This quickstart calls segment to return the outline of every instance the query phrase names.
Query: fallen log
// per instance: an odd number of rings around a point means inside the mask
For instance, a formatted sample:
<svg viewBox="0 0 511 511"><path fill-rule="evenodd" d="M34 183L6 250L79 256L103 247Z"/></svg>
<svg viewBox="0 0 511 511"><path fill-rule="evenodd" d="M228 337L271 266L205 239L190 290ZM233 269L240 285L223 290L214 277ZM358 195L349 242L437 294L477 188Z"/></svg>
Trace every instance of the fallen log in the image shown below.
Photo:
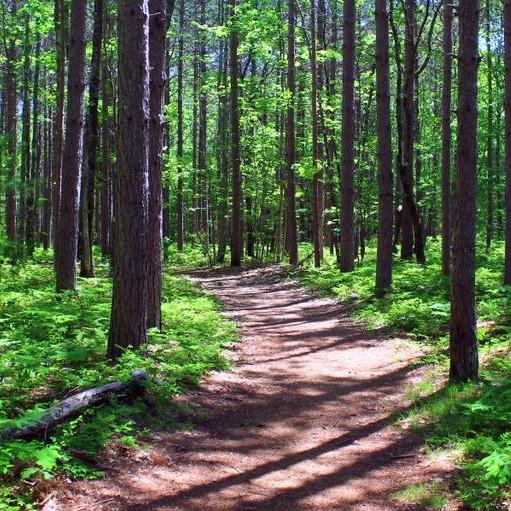
<svg viewBox="0 0 511 511"><path fill-rule="evenodd" d="M46 411L35 421L25 425L14 428L8 428L0 431L0 440L30 439L37 438L42 436L46 437L47 433L53 429L58 425L78 415L86 409L90 407L99 405L105 402L113 395L137 395L143 391L148 378L146 371L134 371L127 382L113 382L91 389L87 390L66 398L57 403Z"/></svg>

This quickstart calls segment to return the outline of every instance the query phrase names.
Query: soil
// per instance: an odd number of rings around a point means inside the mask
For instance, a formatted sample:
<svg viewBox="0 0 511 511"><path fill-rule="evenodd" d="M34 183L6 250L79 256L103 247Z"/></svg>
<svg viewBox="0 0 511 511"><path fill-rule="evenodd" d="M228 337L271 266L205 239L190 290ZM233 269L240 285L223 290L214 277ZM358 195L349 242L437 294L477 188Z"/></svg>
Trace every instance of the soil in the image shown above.
<svg viewBox="0 0 511 511"><path fill-rule="evenodd" d="M419 381L424 370L414 364L420 353L406 341L390 338L381 332L371 331L348 317L341 304L334 300L316 297L300 288L296 282L284 279L277 269L196 271L191 278L205 287L223 303L225 315L240 324L241 341L228 352L234 366L231 371L209 374L200 389L178 399L200 409L208 417L191 431L175 431L151 434L151 450L127 452L105 462L111 468L104 479L63 484L58 493L47 500L44 510L203 511L356 511L426 510L427 505L398 502L394 494L410 485L435 481L448 486L453 466L446 460L431 460L423 455L421 439L409 430L396 426L396 419L410 403L403 396L405 390ZM456 502L450 502L443 509L458 509Z"/></svg>

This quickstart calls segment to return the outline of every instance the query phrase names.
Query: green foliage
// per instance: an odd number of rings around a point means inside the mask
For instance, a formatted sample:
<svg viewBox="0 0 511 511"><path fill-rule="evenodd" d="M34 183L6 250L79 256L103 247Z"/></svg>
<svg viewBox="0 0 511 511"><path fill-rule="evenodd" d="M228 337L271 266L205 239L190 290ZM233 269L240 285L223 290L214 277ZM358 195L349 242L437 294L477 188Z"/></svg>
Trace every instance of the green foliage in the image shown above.
<svg viewBox="0 0 511 511"><path fill-rule="evenodd" d="M116 365L111 365L105 358L111 296L111 286L106 265L97 265L99 278L80 280L78 293L55 294L52 265L40 256L38 262L16 267L0 265L0 429L19 426L31 422L54 402L73 392L98 386L110 381L127 379L134 369L145 369L150 376L149 388L151 399L125 403L112 400L109 404L90 410L56 429L47 441L13 441L0 443L0 510L26 508L16 502L24 497L6 498L10 487L15 495L18 480L48 478L58 474L66 474L71 478L96 477L102 473L82 460L95 458L112 440L129 445L137 445L137 433L146 416L168 413L168 399L192 385L197 385L206 371L227 367L221 350L235 338L235 327L220 316L217 303L198 289L184 277L166 275L164 279L163 306L163 330L150 332L149 341L140 351L127 350ZM196 260L197 252L192 250L181 256L191 264Z"/></svg>
<svg viewBox="0 0 511 511"><path fill-rule="evenodd" d="M418 484L410 486L401 490L394 495L395 500L402 503L420 505L422 509L441 509L447 501L447 499L444 494L445 490L437 483L432 483L430 484Z"/></svg>

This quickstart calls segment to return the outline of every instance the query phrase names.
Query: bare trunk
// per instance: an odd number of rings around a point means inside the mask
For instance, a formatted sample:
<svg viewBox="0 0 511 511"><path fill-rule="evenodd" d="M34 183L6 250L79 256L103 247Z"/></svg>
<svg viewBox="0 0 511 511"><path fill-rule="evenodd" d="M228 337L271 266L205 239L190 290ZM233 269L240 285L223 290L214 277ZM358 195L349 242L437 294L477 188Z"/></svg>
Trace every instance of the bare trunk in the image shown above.
<svg viewBox="0 0 511 511"><path fill-rule="evenodd" d="M450 209L451 197L451 124L452 95L451 91L452 85L452 58L453 44L452 37L453 7L448 1L443 8L443 84L442 107L442 273L446 276L450 274L451 249L451 213Z"/></svg>
<svg viewBox="0 0 511 511"><path fill-rule="evenodd" d="M85 84L85 61L87 4L86 0L73 0L71 6L71 24L69 54L68 92L66 126L66 138L63 156L63 165L62 188L59 219L57 226L55 253L56 287L58 291L75 289L76 281L76 261L78 237L78 221L80 190L80 180L83 151L83 128L84 124L83 107Z"/></svg>
<svg viewBox="0 0 511 511"><path fill-rule="evenodd" d="M505 48L505 139L506 161L506 213L505 236L506 245L505 246L505 256L504 283L511 286L511 0L504 0L504 26Z"/></svg>
<svg viewBox="0 0 511 511"><path fill-rule="evenodd" d="M33 114L32 137L32 145L30 171L27 187L27 218L25 236L27 248L27 256L32 257L34 253L38 220L37 212L37 200L39 181L39 170L41 145L41 141L39 129L39 97L40 67L40 61L41 43L40 34L36 35L36 49L35 53L36 65L34 74L33 89L33 97L32 110Z"/></svg>
<svg viewBox="0 0 511 511"><path fill-rule="evenodd" d="M242 188L241 167L240 144L241 142L239 104L239 93L238 84L239 72L238 53L239 37L238 28L235 24L231 29L230 40L230 111L231 133L231 154L232 176L232 222L231 245L231 266L236 267L241 265L242 252L243 248L242 225ZM231 18L236 24L237 20L237 11L236 13L237 0L231 0Z"/></svg>
<svg viewBox="0 0 511 511"><path fill-rule="evenodd" d="M178 58L178 74L177 78L178 82L177 89L177 152L178 168L177 191L177 247L180 252L184 247L184 221L183 172L183 116L184 62L184 26L185 4L184 0L180 0Z"/></svg>
<svg viewBox="0 0 511 511"><path fill-rule="evenodd" d="M126 347L140 347L147 339L147 245L148 223L148 159L150 106L149 101L149 13L147 0L120 0L119 5L118 40L119 50L119 109L118 166L115 177L115 223L113 271L113 290L111 320L108 347L108 357L116 359Z"/></svg>
<svg viewBox="0 0 511 511"><path fill-rule="evenodd" d="M148 328L161 328L162 258L162 177L163 123L163 104L166 81L165 61L166 55L166 37L167 21L166 0L149 0L150 21L149 26L149 32L150 88L149 162L149 177L148 244L147 248L148 262L148 285L147 324Z"/></svg>
<svg viewBox="0 0 511 511"><path fill-rule="evenodd" d="M314 171L313 178L313 198L312 202L313 212L313 232L314 254L314 261L315 267L321 267L323 237L322 218L323 214L322 210L321 189L321 174L318 168L318 164L320 164L319 129L318 106L318 73L316 43L316 0L311 0L310 11L311 53L311 61L312 89L311 93L312 113L312 147L313 167Z"/></svg>
<svg viewBox="0 0 511 511"><path fill-rule="evenodd" d="M55 10L54 14L55 20L56 44L56 106L53 145L54 156L53 167L53 234L56 240L58 219L60 212L60 208L62 185L63 143L64 143L64 107L65 85L65 62L66 58L65 41L65 36L66 32L65 27L67 20L67 11L64 0L55 0Z"/></svg>
<svg viewBox="0 0 511 511"><path fill-rule="evenodd" d="M296 82L296 69L295 65L296 43L295 37L296 21L296 0L288 0L288 43L287 66L287 87L289 96L288 100L286 130L287 134L286 143L286 161L287 183L286 193L287 247L290 265L296 265L298 261L297 231L296 216L296 192L295 171L294 166L296 162L295 108Z"/></svg>
<svg viewBox="0 0 511 511"><path fill-rule="evenodd" d="M460 36L458 59L458 136L457 159L457 201L453 248L453 268L451 298L450 352L450 379L457 381L464 381L478 377L478 355L476 331L475 294L475 259L477 168L477 90L478 50L479 0L459 0L459 14Z"/></svg>
<svg viewBox="0 0 511 511"><path fill-rule="evenodd" d="M101 154L102 174L101 185L101 215L100 229L101 235L100 239L102 255L111 255L111 229L112 207L112 198L111 196L112 182L110 159L110 137L109 130L111 122L108 113L110 100L109 73L106 59L107 57L106 52L103 58L102 71L102 111ZM106 21L105 29L109 28Z"/></svg>
<svg viewBox="0 0 511 511"><path fill-rule="evenodd" d="M343 11L343 109L342 142L341 204L340 261L340 271L345 272L350 272L354 270L354 251L355 245L354 220L354 199L355 195L354 182L354 159L355 115L354 93L355 71L355 31L356 13L355 0L345 0Z"/></svg>
<svg viewBox="0 0 511 511"><path fill-rule="evenodd" d="M405 35L405 45L404 68L402 98L402 158L400 164L400 173L403 177L402 182L403 188L408 188L413 194L414 178L414 142L415 120L415 87L416 53L415 41L416 35L416 0L406 0L405 5ZM404 198L401 219L401 259L412 259L413 255L414 236L412 214L410 207L410 201L406 195L407 191L403 190Z"/></svg>
<svg viewBox="0 0 511 511"><path fill-rule="evenodd" d="M23 47L23 55L24 53L23 66L22 103L21 165L21 169L18 188L19 188L17 224L17 248L18 257L24 258L26 236L27 220L27 190L29 181L31 158L31 148L30 143L31 139L30 128L31 123L30 88L31 71L30 66L30 56L32 49L30 42L30 18L28 13L26 13L24 26L25 36Z"/></svg>
<svg viewBox="0 0 511 511"><path fill-rule="evenodd" d="M493 66L491 44L491 13L490 0L486 0L486 35L487 81L487 95L488 99L487 116L486 162L487 172L487 213L486 252L490 252L494 231L494 163L493 159L494 153L494 128L493 121L494 117L493 108Z"/></svg>
<svg viewBox="0 0 511 511"><path fill-rule="evenodd" d="M100 87L101 54L103 23L103 0L94 0L94 19L93 40L91 68L89 80L89 101L85 135L86 153L83 166L81 196L81 221L82 243L80 276L89 278L94 277L94 269L92 253L93 238L92 233L92 221L94 210L94 195L97 164L97 153L99 128L98 121L98 107Z"/></svg>
<svg viewBox="0 0 511 511"><path fill-rule="evenodd" d="M15 183L16 177L17 128L17 90L16 63L17 51L14 38L10 43L7 57L5 82L6 92L5 119L7 139L7 172L6 195L6 232L8 244L8 254L13 262L16 257L15 245L16 241L16 187ZM13 14L17 13L15 5L13 8Z"/></svg>
<svg viewBox="0 0 511 511"><path fill-rule="evenodd" d="M392 286L393 200L392 151L390 96L389 59L389 28L387 6L387 0L376 0L376 69L377 119L379 176L379 205L378 228L377 263L376 272L376 295L381 296Z"/></svg>

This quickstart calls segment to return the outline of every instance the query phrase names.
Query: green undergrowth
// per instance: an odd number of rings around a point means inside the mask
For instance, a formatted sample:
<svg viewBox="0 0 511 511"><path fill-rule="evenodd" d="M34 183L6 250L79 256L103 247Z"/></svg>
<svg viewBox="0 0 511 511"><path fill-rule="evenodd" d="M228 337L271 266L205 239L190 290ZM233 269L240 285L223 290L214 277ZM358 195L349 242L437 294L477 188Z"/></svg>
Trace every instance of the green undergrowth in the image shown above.
<svg viewBox="0 0 511 511"><path fill-rule="evenodd" d="M57 400L84 389L92 388L108 382L128 379L133 370L142 369L148 372L150 381L147 395L129 402L112 400L109 404L89 411L60 427L45 440L0 442L0 511L30 509L41 482L57 475L74 478L102 476L95 460L108 445L119 444L134 446L141 442L145 431L156 428L187 427L194 412L172 404L170 397L198 384L207 371L227 367L222 351L236 336L234 325L220 316L217 302L182 277L167 274L164 279L163 306L163 328L161 332L151 331L147 345L141 351L127 350L116 365L110 364L105 357L111 300L111 284L106 263L98 264L96 279L79 279L77 293L55 294L53 267L42 253L36 262L13 267L6 265L0 266L0 429L22 425L30 421Z"/></svg>
<svg viewBox="0 0 511 511"><path fill-rule="evenodd" d="M427 265L423 267L413 262L404 262L395 257L393 289L380 299L374 296L375 248L370 246L364 262L359 262L354 273L340 274L333 256L328 255L322 269L313 268L310 259L305 267L296 274L304 285L318 293L336 297L342 301L353 316L373 328L381 328L395 335L404 335L420 345L425 355L416 363L430 366L430 370L423 382L404 393L413 404L411 411L404 413L399 422L422 432L432 456L439 453L453 455L461 468L455 484L457 493L468 509L491 511L507 508L504 503L511 498L511 288L502 285L503 247L497 243L487 255L482 247L478 250L476 279L478 324L478 337L481 356L481 378L478 383L445 386L448 363L448 324L450 311L449 280L440 274L440 240L428 240ZM439 498L426 504L428 487L414 488L409 487L395 498L408 501L418 496L425 507L434 507ZM305 246L301 250L305 254L311 249Z"/></svg>

